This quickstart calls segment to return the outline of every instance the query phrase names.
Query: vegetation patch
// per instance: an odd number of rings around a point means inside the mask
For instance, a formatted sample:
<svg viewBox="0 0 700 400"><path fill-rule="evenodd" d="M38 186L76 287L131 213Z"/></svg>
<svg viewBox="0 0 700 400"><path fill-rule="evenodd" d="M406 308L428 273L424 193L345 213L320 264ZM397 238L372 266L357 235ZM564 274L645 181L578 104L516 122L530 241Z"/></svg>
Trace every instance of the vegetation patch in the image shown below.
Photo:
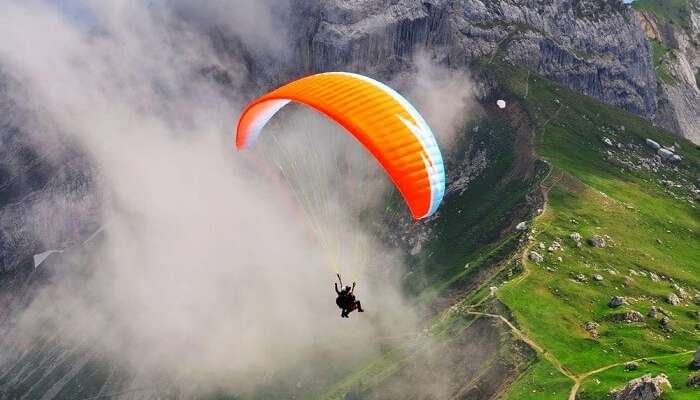
<svg viewBox="0 0 700 400"><path fill-rule="evenodd" d="M691 5L688 0L637 0L632 3L632 7L637 10L650 12L656 15L662 22L670 24L685 30L689 29L690 25L690 15Z"/></svg>

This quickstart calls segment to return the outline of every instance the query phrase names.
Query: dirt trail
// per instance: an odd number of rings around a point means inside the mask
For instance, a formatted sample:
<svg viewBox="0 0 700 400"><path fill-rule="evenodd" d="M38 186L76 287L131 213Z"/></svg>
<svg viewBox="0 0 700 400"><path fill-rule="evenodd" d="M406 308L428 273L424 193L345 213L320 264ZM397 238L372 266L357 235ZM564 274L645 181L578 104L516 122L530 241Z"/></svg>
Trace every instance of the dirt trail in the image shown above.
<svg viewBox="0 0 700 400"><path fill-rule="evenodd" d="M567 400L576 400L576 396L581 385L585 380L591 376L607 370L614 367L621 366L629 362L639 362L645 360L654 360L672 357L679 355L692 354L695 350L685 350L675 353L649 357L644 357L615 363L604 366L579 374L575 374L571 371L553 354L537 343L524 332L519 329L510 321L502 315L475 311L466 311L468 314L499 319L508 326L515 335L547 360L562 374L574 382ZM484 300L490 297L488 295Z"/></svg>

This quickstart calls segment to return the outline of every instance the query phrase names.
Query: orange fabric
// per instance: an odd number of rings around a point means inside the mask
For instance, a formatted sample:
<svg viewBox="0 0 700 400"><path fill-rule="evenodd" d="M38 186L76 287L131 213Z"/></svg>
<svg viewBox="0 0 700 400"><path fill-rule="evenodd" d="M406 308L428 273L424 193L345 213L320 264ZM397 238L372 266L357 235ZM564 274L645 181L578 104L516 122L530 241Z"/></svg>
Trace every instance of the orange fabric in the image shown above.
<svg viewBox="0 0 700 400"><path fill-rule="evenodd" d="M270 92L252 102L243 113L239 121L235 147L244 148L254 124L261 119L260 113L265 113L266 103L276 100L292 100L309 106L325 114L349 131L382 165L401 193L415 218L421 218L427 214L431 205L431 185L426 164L430 159L419 139L413 134L400 117L414 125L418 124L407 109L393 96L371 82L357 78L351 75L335 74L318 74L299 79Z"/></svg>

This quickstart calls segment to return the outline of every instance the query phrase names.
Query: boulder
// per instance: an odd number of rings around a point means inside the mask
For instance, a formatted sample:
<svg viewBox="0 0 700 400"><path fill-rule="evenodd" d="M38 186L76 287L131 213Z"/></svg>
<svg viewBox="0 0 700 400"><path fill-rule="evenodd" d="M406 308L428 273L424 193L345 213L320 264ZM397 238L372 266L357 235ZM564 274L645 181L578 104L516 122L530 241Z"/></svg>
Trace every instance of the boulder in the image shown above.
<svg viewBox="0 0 700 400"><path fill-rule="evenodd" d="M594 236L589 239L588 238L588 242L592 247L602 248L606 247L606 243L604 238L603 237L598 235L594 235Z"/></svg>
<svg viewBox="0 0 700 400"><path fill-rule="evenodd" d="M613 314L612 318L614 321L630 323L640 322L644 322L644 316L637 311L627 311L621 313Z"/></svg>
<svg viewBox="0 0 700 400"><path fill-rule="evenodd" d="M627 371L633 371L639 369L639 365L638 363L634 361L631 361L624 364L624 370Z"/></svg>
<svg viewBox="0 0 700 400"><path fill-rule="evenodd" d="M693 368L700 369L700 346L695 353L690 365Z"/></svg>
<svg viewBox="0 0 700 400"><path fill-rule="evenodd" d="M658 315L658 311L656 307L655 306L651 306L647 315L652 318L654 318Z"/></svg>
<svg viewBox="0 0 700 400"><path fill-rule="evenodd" d="M664 316L661 320L660 322L661 326L666 327L670 322L670 318L666 316Z"/></svg>
<svg viewBox="0 0 700 400"><path fill-rule="evenodd" d="M608 305L613 308L616 308L622 306L626 302L624 297L620 296L615 296L609 301Z"/></svg>
<svg viewBox="0 0 700 400"><path fill-rule="evenodd" d="M593 337L598 337L598 329L600 326L599 324L593 321L589 321L584 324L584 329Z"/></svg>
<svg viewBox="0 0 700 400"><path fill-rule="evenodd" d="M657 154L663 159L665 160L669 160L673 158L674 154L672 151L664 148L661 148L657 150Z"/></svg>
<svg viewBox="0 0 700 400"><path fill-rule="evenodd" d="M544 261L544 260L543 256L538 253L534 251L530 251L528 256L530 260L536 263L540 263L540 262Z"/></svg>
<svg viewBox="0 0 700 400"><path fill-rule="evenodd" d="M581 241L582 237L581 236L578 232L572 232L570 235L570 237L573 241L577 243Z"/></svg>
<svg viewBox="0 0 700 400"><path fill-rule="evenodd" d="M689 376L687 382L687 386L695 387L697 388L700 383L700 373L696 373Z"/></svg>
<svg viewBox="0 0 700 400"><path fill-rule="evenodd" d="M607 137L603 137L602 140L605 145L613 147L612 146L614 145L612 141L608 138Z"/></svg>
<svg viewBox="0 0 700 400"><path fill-rule="evenodd" d="M670 293L666 298L666 302L672 305L679 305L681 302L680 298L674 293Z"/></svg>
<svg viewBox="0 0 700 400"><path fill-rule="evenodd" d="M523 231L527 230L527 225L525 221L524 221L517 224L516 229L518 231Z"/></svg>
<svg viewBox="0 0 700 400"><path fill-rule="evenodd" d="M613 398L616 400L656 400L662 395L665 388L671 388L671 384L665 374L661 374L655 377L651 377L651 375L647 375L631 380L620 390L615 393Z"/></svg>
<svg viewBox="0 0 700 400"><path fill-rule="evenodd" d="M597 281L603 281L604 279L602 275L598 274L594 274L593 277L594 280Z"/></svg>
<svg viewBox="0 0 700 400"><path fill-rule="evenodd" d="M689 297L687 292L686 292L684 288L683 288L677 284L673 283L672 287L679 298L684 299L685 299Z"/></svg>
<svg viewBox="0 0 700 400"><path fill-rule="evenodd" d="M647 138L646 141L646 145L652 149L654 150L658 150L662 147L657 142L651 139Z"/></svg>

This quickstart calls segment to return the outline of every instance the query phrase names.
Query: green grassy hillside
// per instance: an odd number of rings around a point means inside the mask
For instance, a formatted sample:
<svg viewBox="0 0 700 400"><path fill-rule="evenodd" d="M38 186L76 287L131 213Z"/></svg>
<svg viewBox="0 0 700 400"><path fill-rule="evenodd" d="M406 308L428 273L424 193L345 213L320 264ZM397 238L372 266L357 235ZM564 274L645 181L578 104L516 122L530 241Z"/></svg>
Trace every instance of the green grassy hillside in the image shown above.
<svg viewBox="0 0 700 400"><path fill-rule="evenodd" d="M644 368L626 373L621 365L613 366L599 378L596 373L583 377L591 371L635 359L667 356L695 349L700 338L700 306L695 296L700 294L700 214L693 190L700 175L700 152L696 146L655 128L640 118L564 89L549 81L512 68L502 68L495 72L509 96L527 110L535 127L535 152L551 163L551 171L543 183L548 199L544 212L532 222L526 251L536 251L545 258L539 263L524 258L525 274L499 288L498 297L513 313L516 323L565 370L571 384L580 379L582 383L578 399L594 398L646 372ZM564 398L550 393L560 390L562 373L554 373L551 380L541 375L550 361L542 359L514 385L508 398ZM644 144L647 137L665 145L680 144L681 163L653 162L654 152ZM683 354L674 359L676 363L663 370L674 382L684 382L690 371L676 366L690 361L690 355ZM700 396L697 390L678 383L666 397L670 399ZM617 322L616 317L626 311L637 311L645 317L641 322ZM618 308L609 308L608 303L613 296L625 296L626 304ZM586 240L598 235L607 242L604 248L592 247ZM667 304L666 297L675 292L681 299L680 305ZM575 232L582 236L580 248L570 236ZM657 317L647 316L652 305L659 309ZM561 244L560 249L548 250L555 241ZM597 331L586 330L586 322Z"/></svg>
<svg viewBox="0 0 700 400"><path fill-rule="evenodd" d="M474 142L494 144L489 148L503 164L485 173L461 196L448 197L441 219L434 225L434 239L416 259L421 267L421 285L416 286L422 300L448 305L434 317L432 333L446 343L463 341L465 336L478 340L470 329L476 321L488 320L500 324L496 335L511 337L493 357L507 359L508 350L526 345L532 353L522 352L510 372L518 375L506 389L492 392L486 398L529 399L605 399L609 391L647 373L666 373L674 387L663 396L667 399L687 399L700 397L699 389L687 387L688 364L700 338L700 232L700 216L695 191L700 173L700 149L651 125L648 121L575 93L517 67L495 63L478 67L484 78L497 82L496 97L486 99L484 118L471 126L489 127L484 132L473 137ZM329 392L327 398L342 398L348 391L358 398L382 399L381 391L406 370L422 363L421 358L390 351L385 358L345 380ZM513 207L532 207L538 204L534 192L542 192L546 201L541 213L529 221L527 233L514 231L513 223L529 212L514 213ZM644 141L649 138L673 149L683 158L678 164L659 160ZM528 178L517 180L518 158L531 167ZM619 321L627 312L637 312L644 318L637 322ZM496 98L504 98L509 104L503 113L492 109ZM607 305L613 296L624 296L625 304L615 309ZM606 242L605 247L593 247L587 241L597 235ZM536 263L527 258L530 251L537 251L545 260ZM667 297L674 292L680 299L679 304L668 304ZM531 136L530 146L521 146L524 130ZM465 366L466 391L473 376ZM628 371L623 364L635 360L637 369ZM580 245L570 236L575 232L581 236ZM651 306L657 308L657 316L648 316ZM535 158L523 154L533 152Z"/></svg>

